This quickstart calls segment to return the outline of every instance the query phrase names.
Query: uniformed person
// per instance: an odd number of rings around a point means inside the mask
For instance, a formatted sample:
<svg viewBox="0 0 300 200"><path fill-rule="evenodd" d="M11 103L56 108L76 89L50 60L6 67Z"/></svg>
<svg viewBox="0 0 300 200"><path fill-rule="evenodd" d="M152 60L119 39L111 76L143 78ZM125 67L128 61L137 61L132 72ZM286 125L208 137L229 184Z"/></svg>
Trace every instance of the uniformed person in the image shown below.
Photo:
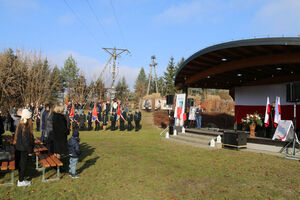
<svg viewBox="0 0 300 200"><path fill-rule="evenodd" d="M90 110L87 115L88 129L89 131L92 130L92 113Z"/></svg>
<svg viewBox="0 0 300 200"><path fill-rule="evenodd" d="M135 127L135 131L138 131L140 128L141 114L141 110L140 112L139 107L136 107L136 110L134 114Z"/></svg>
<svg viewBox="0 0 300 200"><path fill-rule="evenodd" d="M111 131L113 131L117 128L115 126L116 124L117 116L115 111L114 110L110 118L111 124Z"/></svg>
<svg viewBox="0 0 300 200"><path fill-rule="evenodd" d="M80 113L79 121L80 127L80 131L84 131L86 127L85 128L86 116L83 110L81 114Z"/></svg>
<svg viewBox="0 0 300 200"><path fill-rule="evenodd" d="M108 120L108 116L106 112L107 111L104 111L102 116L103 130L105 131L107 126Z"/></svg>
<svg viewBox="0 0 300 200"><path fill-rule="evenodd" d="M122 110L120 118L120 131L124 131L125 129L125 123L127 119L127 115L123 107Z"/></svg>
<svg viewBox="0 0 300 200"><path fill-rule="evenodd" d="M129 132L130 131L133 129L132 120L133 122L133 115L131 111L129 111L127 118L128 124L127 128Z"/></svg>

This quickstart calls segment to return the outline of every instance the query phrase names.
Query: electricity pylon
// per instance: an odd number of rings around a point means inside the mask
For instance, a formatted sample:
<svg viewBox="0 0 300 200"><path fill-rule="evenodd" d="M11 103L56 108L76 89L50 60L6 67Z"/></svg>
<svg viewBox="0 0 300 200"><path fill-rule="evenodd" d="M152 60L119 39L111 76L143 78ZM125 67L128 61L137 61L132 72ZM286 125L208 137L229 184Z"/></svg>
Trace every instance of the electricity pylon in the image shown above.
<svg viewBox="0 0 300 200"><path fill-rule="evenodd" d="M130 53L131 52L127 49L108 48L103 48L106 52L110 54L111 56L109 60L113 59L113 63L112 76L112 81L110 91L111 110L112 113L112 106L113 100L115 97L115 93L116 93L114 85L115 84L116 74L116 61L119 56L123 53L126 52Z"/></svg>
<svg viewBox="0 0 300 200"><path fill-rule="evenodd" d="M156 93L158 93L157 77L157 75L155 67L157 64L156 62L155 64L155 60L156 58L154 54L152 57L151 55L152 63L150 65L149 80L148 82L147 95L149 95L151 82L152 78L152 68L153 68L155 76L155 85Z"/></svg>

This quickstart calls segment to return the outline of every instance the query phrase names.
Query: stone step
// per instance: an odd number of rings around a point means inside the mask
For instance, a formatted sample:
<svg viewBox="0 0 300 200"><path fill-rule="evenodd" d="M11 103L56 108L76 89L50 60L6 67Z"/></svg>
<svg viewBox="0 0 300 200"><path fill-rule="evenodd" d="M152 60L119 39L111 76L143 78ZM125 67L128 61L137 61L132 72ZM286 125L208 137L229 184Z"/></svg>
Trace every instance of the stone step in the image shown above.
<svg viewBox="0 0 300 200"><path fill-rule="evenodd" d="M172 134L171 138L175 138L179 140L184 140L182 141L190 142L198 144L209 145L209 143L213 137L209 137L205 138L204 137L200 138L196 137L192 137L180 134L181 135L173 136Z"/></svg>
<svg viewBox="0 0 300 200"><path fill-rule="evenodd" d="M212 148L208 146L210 145L199 143L190 142L182 140L183 139L176 138L176 136L174 137L170 137L169 139L163 138L161 139L169 142L172 142L181 144L195 147L214 150L217 148Z"/></svg>
<svg viewBox="0 0 300 200"><path fill-rule="evenodd" d="M223 133L224 132L219 132L211 130L204 128L198 129L194 129L187 128L186 127L185 132L188 133L203 135L214 136L221 135L222 137Z"/></svg>
<svg viewBox="0 0 300 200"><path fill-rule="evenodd" d="M218 136L206 135L199 134L187 132L185 133L179 133L178 135L186 136L194 138L200 138L198 139L208 140L206 139L211 140L212 138L216 138Z"/></svg>

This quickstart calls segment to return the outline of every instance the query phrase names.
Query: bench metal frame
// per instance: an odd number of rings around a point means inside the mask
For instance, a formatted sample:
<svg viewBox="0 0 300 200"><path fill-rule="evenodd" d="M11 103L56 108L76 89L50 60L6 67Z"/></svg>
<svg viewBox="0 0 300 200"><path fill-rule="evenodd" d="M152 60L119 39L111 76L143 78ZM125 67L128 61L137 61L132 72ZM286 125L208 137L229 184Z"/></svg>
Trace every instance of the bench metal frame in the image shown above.
<svg viewBox="0 0 300 200"><path fill-rule="evenodd" d="M9 170L1 170L1 174L2 173L10 172L11 174L11 181L7 183L4 183L0 184L0 186L10 186L14 185L14 171L16 170L11 170L7 169Z"/></svg>
<svg viewBox="0 0 300 200"><path fill-rule="evenodd" d="M60 167L56 165L57 169L56 178L52 178L46 179L46 170L49 168L51 168L51 166L49 167L44 167L42 163L41 162L42 167L39 167L39 159L37 155L36 156L36 170L38 171L42 171L42 182L43 182L53 181L60 180Z"/></svg>

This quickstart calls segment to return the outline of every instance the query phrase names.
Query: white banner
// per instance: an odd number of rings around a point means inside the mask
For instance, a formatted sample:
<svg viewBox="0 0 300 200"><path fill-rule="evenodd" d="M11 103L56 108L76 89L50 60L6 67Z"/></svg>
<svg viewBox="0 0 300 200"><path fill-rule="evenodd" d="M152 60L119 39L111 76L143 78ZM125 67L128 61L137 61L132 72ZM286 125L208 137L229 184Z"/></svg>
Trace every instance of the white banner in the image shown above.
<svg viewBox="0 0 300 200"><path fill-rule="evenodd" d="M174 118L178 120L176 120L176 125L178 125L178 122L180 126L183 126L183 115L185 112L185 102L186 94L177 94L176 97L176 103L174 115Z"/></svg>

